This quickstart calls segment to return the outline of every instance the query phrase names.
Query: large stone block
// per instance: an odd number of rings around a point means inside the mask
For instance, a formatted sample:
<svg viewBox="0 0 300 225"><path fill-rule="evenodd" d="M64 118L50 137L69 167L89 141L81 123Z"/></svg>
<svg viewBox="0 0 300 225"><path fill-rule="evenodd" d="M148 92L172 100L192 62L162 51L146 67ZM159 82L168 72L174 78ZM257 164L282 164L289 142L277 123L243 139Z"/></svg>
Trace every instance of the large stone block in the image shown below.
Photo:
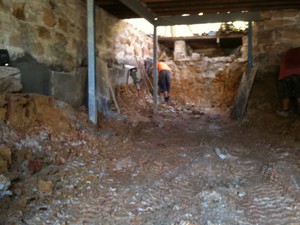
<svg viewBox="0 0 300 225"><path fill-rule="evenodd" d="M299 44L299 35L300 29L295 28L291 28L289 29L282 29L277 32L280 33L281 36L283 41L281 42L297 41L298 41Z"/></svg>
<svg viewBox="0 0 300 225"><path fill-rule="evenodd" d="M186 49L186 45L185 41L181 40L177 40L179 41L175 41L174 46L174 59L177 60L186 59L186 54L187 56Z"/></svg>
<svg viewBox="0 0 300 225"><path fill-rule="evenodd" d="M27 61L27 59L18 59L22 62L18 62L14 63L16 67L18 67L21 71L22 77L21 75L22 88L22 92L25 93L34 93L46 95L49 95L49 84L50 72L47 66L43 64L40 64L33 60Z"/></svg>
<svg viewBox="0 0 300 225"><path fill-rule="evenodd" d="M293 18L297 17L298 14L299 16L299 11L296 9L291 9L289 10L284 10L283 13L282 12L284 18Z"/></svg>
<svg viewBox="0 0 300 225"><path fill-rule="evenodd" d="M281 27L280 22L282 20L266 20L265 22L264 20L264 25L263 29L266 30L273 30L274 28L278 28L280 25Z"/></svg>
<svg viewBox="0 0 300 225"><path fill-rule="evenodd" d="M41 27L41 26L37 28L38 36L39 37L43 39L48 40L51 38L49 30L44 27Z"/></svg>
<svg viewBox="0 0 300 225"><path fill-rule="evenodd" d="M20 69L22 74L21 80L23 85L22 92L25 93L33 93L53 96L60 100L66 102L75 107L82 105L86 89L86 85L87 69L84 67L74 70L70 72L61 72L62 68L59 66L50 68L50 67L44 64L39 63L29 55L23 57L18 59L18 61L14 62L14 65Z"/></svg>
<svg viewBox="0 0 300 225"><path fill-rule="evenodd" d="M75 107L78 107L82 105L84 100L84 94L86 90L87 74L87 69L83 67L81 69L80 67L77 71L69 72L70 73L63 72L51 71L50 84L50 95L51 95L65 102L66 102Z"/></svg>
<svg viewBox="0 0 300 225"><path fill-rule="evenodd" d="M56 25L56 21L52 11L51 10L51 9L44 7L43 6L43 11L44 15L43 20L45 25L49 27L54 27Z"/></svg>
<svg viewBox="0 0 300 225"><path fill-rule="evenodd" d="M1 66L0 69L0 92L4 92L9 93L14 92L18 92L22 89L21 78L21 74L19 69L17 68L11 67L7 67Z"/></svg>

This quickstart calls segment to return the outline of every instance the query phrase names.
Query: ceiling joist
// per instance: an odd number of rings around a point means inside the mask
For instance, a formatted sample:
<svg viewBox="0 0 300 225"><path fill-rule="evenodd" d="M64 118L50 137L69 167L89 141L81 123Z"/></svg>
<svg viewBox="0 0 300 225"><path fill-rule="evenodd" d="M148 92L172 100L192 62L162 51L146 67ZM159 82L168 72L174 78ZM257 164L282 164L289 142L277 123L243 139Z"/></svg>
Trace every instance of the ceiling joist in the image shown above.
<svg viewBox="0 0 300 225"><path fill-rule="evenodd" d="M120 0L120 2L121 2L138 15L147 20L151 23L153 24L155 21L155 17L153 13L143 4L140 1L136 0Z"/></svg>
<svg viewBox="0 0 300 225"><path fill-rule="evenodd" d="M188 24L192 24L211 23L220 22L241 21L257 21L261 19L260 13L258 12L248 12L244 13L231 13L209 14L205 14L201 16L197 15L183 16L178 16L162 17L157 20L156 23L157 26L181 25Z"/></svg>
<svg viewBox="0 0 300 225"><path fill-rule="evenodd" d="M266 1L258 0L200 0L188 0L190 1L182 0L95 0L95 4L107 11L111 14L121 19L130 18L144 18L154 25L161 26L179 24L189 24L213 22L222 22L231 21L236 19L246 21L253 20L258 20L261 18L257 15L262 11L269 10L300 9L300 0L270 0ZM204 13L200 18L198 15L199 13ZM191 16L182 16L183 14L189 15Z"/></svg>

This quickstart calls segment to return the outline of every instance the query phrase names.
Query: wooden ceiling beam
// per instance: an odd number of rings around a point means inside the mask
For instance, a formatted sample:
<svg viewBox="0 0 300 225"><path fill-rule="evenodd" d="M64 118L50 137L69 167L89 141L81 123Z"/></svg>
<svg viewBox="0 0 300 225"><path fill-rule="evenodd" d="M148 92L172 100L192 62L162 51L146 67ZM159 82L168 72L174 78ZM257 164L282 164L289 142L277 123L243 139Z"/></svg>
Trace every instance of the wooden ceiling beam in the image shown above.
<svg viewBox="0 0 300 225"><path fill-rule="evenodd" d="M95 0L95 5L103 6L110 5L108 6L119 5L123 5L120 1L116 0Z"/></svg>
<svg viewBox="0 0 300 225"><path fill-rule="evenodd" d="M185 16L176 16L160 17L155 22L157 26L181 25L193 24L210 23L220 22L241 21L256 21L261 20L261 16L260 12L249 12L245 13L231 13L209 14L205 14L202 16L197 15Z"/></svg>
<svg viewBox="0 0 300 225"><path fill-rule="evenodd" d="M258 8L261 6L273 6L284 7L288 5L299 5L299 1L295 3L295 1L291 0L287 0L283 2L269 1L271 2L260 1L256 2L252 1L236 2L238 3L228 2L219 2L214 4L210 4L202 2L196 1L198 2L193 2L189 1L185 2L178 2L177 4L171 3L147 4L147 7L155 11L164 9L166 10L170 10L174 8L180 8L182 9L196 7L210 8L237 7L254 7Z"/></svg>
<svg viewBox="0 0 300 225"><path fill-rule="evenodd" d="M191 0L187 1L179 0L142 0L140 1L146 4L146 5L157 4L171 4L175 5L182 2L187 4L191 3L195 3L212 4L216 4L231 3L236 4L247 1L247 2L251 2L253 3L258 2L258 3L262 1L258 0L243 0L245 1L239 0L200 0ZM279 4L284 4L285 2L286 1L279 0L275 0L272 2L276 2ZM293 0L294 3L296 3L299 1L297 0Z"/></svg>
<svg viewBox="0 0 300 225"><path fill-rule="evenodd" d="M146 7L146 6L143 2L136 0L118 0L121 2L134 12L141 17L146 19L149 22L153 24L155 21L155 16L151 11L150 9Z"/></svg>
<svg viewBox="0 0 300 225"><path fill-rule="evenodd" d="M172 3L176 2L180 2L183 0L142 0L143 3L155 3L170 2L174 2ZM190 0L193 1L200 1L198 0Z"/></svg>
<svg viewBox="0 0 300 225"><path fill-rule="evenodd" d="M158 37L158 40L161 41L174 41L172 42L179 40L192 41L203 40L216 39L217 37L224 38L241 38L246 35L244 34L240 33L242 34L236 34L222 35L216 36L218 35L208 36L201 36L199 35L195 36L177 37L164 37L162 36Z"/></svg>
<svg viewBox="0 0 300 225"><path fill-rule="evenodd" d="M256 12L267 10L297 9L300 9L300 0L269 0L265 1L261 0L190 0L186 1L180 0L95 0L95 4L107 11L111 14L121 19L128 18L145 18L152 23L155 23L155 17L159 18L164 17L178 16L185 14L196 15L201 12L205 14L217 14L215 13L225 14L229 11L232 13L239 13L243 11Z"/></svg>
<svg viewBox="0 0 300 225"><path fill-rule="evenodd" d="M144 3L148 6L146 7L155 8L166 7L191 6L207 6L211 5L228 4L238 4L229 1L225 2L220 2L220 1L212 3L213 2L201 1L180 1L176 2L162 2L148 3ZM250 1L246 1L244 2L248 2Z"/></svg>
<svg viewBox="0 0 300 225"><path fill-rule="evenodd" d="M162 9L152 10L156 12L155 13L157 17L164 16L178 15L187 14L197 14L201 12L205 14L212 13L218 13L216 12L223 13L227 13L228 11L233 12L253 11L272 10L278 10L278 6L270 5L261 5L259 6L254 6L242 7L238 6L226 7L218 8L220 7L215 7L203 8L205 7L199 8L175 8L166 10ZM287 5L281 7L280 9L300 9L300 1L298 5L297 5L285 4Z"/></svg>

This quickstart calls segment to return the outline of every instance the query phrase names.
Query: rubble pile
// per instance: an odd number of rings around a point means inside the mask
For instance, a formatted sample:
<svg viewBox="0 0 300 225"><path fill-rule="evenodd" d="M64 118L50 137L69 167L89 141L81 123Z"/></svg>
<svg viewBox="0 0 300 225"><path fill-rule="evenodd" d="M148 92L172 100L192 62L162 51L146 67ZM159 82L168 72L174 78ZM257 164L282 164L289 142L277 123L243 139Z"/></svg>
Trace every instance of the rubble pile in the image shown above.
<svg viewBox="0 0 300 225"><path fill-rule="evenodd" d="M169 104L159 101L157 115L153 116L153 97L143 87L139 96L133 87L117 87L117 98L122 114L115 120L104 119L99 115L99 123L94 127L88 120L86 110L82 108L75 110L65 103L51 97L31 94L2 94L0 100L1 143L0 148L0 224L28 224L32 225L51 224L196 224L275 224L278 217L291 224L296 224L300 221L299 198L299 146L292 133L279 134L278 128L266 134L266 128L252 127L247 117L242 123L229 120L229 113L215 109L201 108L195 104L175 98ZM285 128L290 124L286 119ZM263 215L270 215L273 219L268 218Z"/></svg>
<svg viewBox="0 0 300 225"><path fill-rule="evenodd" d="M106 151L114 151L116 147L114 143L123 140L114 140L113 133L96 131L89 121L85 111L76 111L67 104L63 102L56 100L52 97L32 94L0 94L0 118L1 128L0 133L1 137L0 150L0 199L1 203L0 212L0 223L2 225L8 211L12 211L21 208L24 215L32 205L50 199L57 188L57 183L63 176L67 176L68 172L63 172L65 166L71 162L76 163L80 166L91 163L96 159L104 159L106 156Z"/></svg>

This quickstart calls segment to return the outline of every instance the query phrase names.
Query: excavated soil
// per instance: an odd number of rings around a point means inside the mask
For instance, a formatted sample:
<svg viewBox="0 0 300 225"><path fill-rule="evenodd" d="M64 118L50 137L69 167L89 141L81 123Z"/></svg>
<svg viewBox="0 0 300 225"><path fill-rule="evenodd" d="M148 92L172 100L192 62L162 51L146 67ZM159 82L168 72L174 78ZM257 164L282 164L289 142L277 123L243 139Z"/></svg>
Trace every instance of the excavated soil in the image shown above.
<svg viewBox="0 0 300 225"><path fill-rule="evenodd" d="M31 225L50 224L136 224L221 225L260 224L300 224L300 125L299 116L295 114L286 119L278 117L271 111L249 110L249 114L241 121L230 120L230 110L219 110L215 108L200 108L188 102L175 100L169 105L159 103L158 114L153 116L152 97L144 92L138 97L133 88L127 87L119 89L118 101L122 115L112 120L100 118L96 128L88 120L86 109L75 110L64 103L45 96L12 94L0 96L1 137L0 158L0 224L27 224Z"/></svg>

